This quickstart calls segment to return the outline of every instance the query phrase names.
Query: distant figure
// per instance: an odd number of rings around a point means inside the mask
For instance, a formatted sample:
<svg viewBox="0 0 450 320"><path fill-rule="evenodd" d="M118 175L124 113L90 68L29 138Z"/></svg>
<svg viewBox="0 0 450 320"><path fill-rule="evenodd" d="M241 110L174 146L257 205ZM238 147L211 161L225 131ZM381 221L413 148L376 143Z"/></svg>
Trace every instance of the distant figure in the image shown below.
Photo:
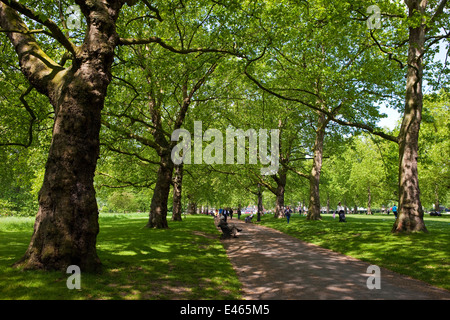
<svg viewBox="0 0 450 320"><path fill-rule="evenodd" d="M345 215L345 210L343 206L342 207L341 202L339 202L337 208L336 212L337 211L339 215L339 222L346 222Z"/></svg>
<svg viewBox="0 0 450 320"><path fill-rule="evenodd" d="M230 217L231 220L233 216L233 211L231 207L228 212Z"/></svg>
<svg viewBox="0 0 450 320"><path fill-rule="evenodd" d="M238 219L240 219L241 214L241 210L242 209L238 208L237 213Z"/></svg>
<svg viewBox="0 0 450 320"><path fill-rule="evenodd" d="M285 215L287 219L287 223L289 224L290 219L292 211L288 205L285 210Z"/></svg>
<svg viewBox="0 0 450 320"><path fill-rule="evenodd" d="M395 203L394 206L392 208L393 213L396 219L397 217L397 207Z"/></svg>

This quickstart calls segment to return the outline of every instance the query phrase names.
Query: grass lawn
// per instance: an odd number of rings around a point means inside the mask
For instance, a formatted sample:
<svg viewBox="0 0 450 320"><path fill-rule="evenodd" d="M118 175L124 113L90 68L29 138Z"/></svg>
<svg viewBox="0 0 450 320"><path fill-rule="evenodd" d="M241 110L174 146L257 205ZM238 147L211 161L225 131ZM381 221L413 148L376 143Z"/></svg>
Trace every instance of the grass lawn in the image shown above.
<svg viewBox="0 0 450 320"><path fill-rule="evenodd" d="M0 217L0 299L37 299L41 300L88 299L174 299L182 300L240 299L240 284L223 247L219 240L220 233L215 227L211 217L200 215L187 217L181 222L172 222L168 216L170 230L145 229L149 214L100 214L100 232L97 239L97 252L103 264L103 272L99 274L81 274L81 290L69 290L66 285L67 278L71 275L62 272L22 271L9 267L24 254L33 230L34 218Z"/></svg>
<svg viewBox="0 0 450 320"><path fill-rule="evenodd" d="M330 215L324 214L321 221L306 221L305 217L294 214L288 225L285 219L274 219L272 215L267 215L262 218L261 224L276 229L300 239L359 259L426 282L436 286L450 290L450 216L435 217L425 216L425 223L429 232L405 235L395 235L390 233L394 220L393 215L375 215L371 216L347 214L347 223L340 223Z"/></svg>

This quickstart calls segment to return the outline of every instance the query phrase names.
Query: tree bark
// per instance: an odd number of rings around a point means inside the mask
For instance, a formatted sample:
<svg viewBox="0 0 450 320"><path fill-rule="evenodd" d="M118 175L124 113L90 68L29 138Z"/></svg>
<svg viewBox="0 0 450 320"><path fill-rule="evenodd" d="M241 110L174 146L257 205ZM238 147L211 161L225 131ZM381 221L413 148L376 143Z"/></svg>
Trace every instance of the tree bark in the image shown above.
<svg viewBox="0 0 450 320"><path fill-rule="evenodd" d="M183 164L179 164L181 165L175 165L173 189L173 205L172 220L175 221L182 221L182 190L183 168Z"/></svg>
<svg viewBox="0 0 450 320"><path fill-rule="evenodd" d="M146 226L147 228L168 229L167 216L167 208L170 189L174 167L174 163L172 162L170 150L164 150L161 156L160 165L158 170L156 183L151 203L149 218L149 220Z"/></svg>
<svg viewBox="0 0 450 320"><path fill-rule="evenodd" d="M423 218L423 210L420 198L417 163L418 151L418 142L420 126L422 116L423 98L422 86L423 74L423 67L422 63L424 50L426 27L423 23L419 26L415 27L410 27L409 34L408 67L406 88L405 111L398 139L399 143L399 195L398 218L394 224L392 231L394 233L405 233L421 231L427 232ZM420 0L407 1L409 9L409 16L412 16L415 12L424 13L428 1Z"/></svg>
<svg viewBox="0 0 450 320"><path fill-rule="evenodd" d="M284 168L280 168L278 177L273 176L277 184L277 187L275 191L276 201L275 212L274 217L277 218L283 218L284 216L284 197L286 182L286 171Z"/></svg>
<svg viewBox="0 0 450 320"><path fill-rule="evenodd" d="M261 190L258 190L258 194L257 192L258 198L257 221L261 221L261 215L263 211L262 194Z"/></svg>
<svg viewBox="0 0 450 320"><path fill-rule="evenodd" d="M86 17L88 25L86 38L82 46L74 54L72 67L66 69L58 65L48 58L31 35L26 33L27 28L16 12L4 4L0 2L0 27L10 30L22 30L22 33L8 33L8 37L15 47L22 71L31 84L41 93L48 97L55 110L55 115L52 140L46 165L43 184L39 194L39 209L36 217L33 234L26 253L15 265L28 269L66 270L69 265L78 265L83 272L100 271L101 263L96 252L96 238L99 231L98 220L98 210L93 182L99 151L99 135L101 123L101 114L107 89L111 79L110 71L118 38L115 28L115 21L121 6L120 1L112 1L107 9L102 3L95 7L82 6L82 10Z"/></svg>
<svg viewBox="0 0 450 320"><path fill-rule="evenodd" d="M310 195L308 212L306 220L321 220L320 208L320 195L319 188L323 157L323 145L326 127L329 121L323 113L319 113L318 126L317 125L316 136L315 141L313 149L314 154L313 157L313 163L309 179L310 189Z"/></svg>

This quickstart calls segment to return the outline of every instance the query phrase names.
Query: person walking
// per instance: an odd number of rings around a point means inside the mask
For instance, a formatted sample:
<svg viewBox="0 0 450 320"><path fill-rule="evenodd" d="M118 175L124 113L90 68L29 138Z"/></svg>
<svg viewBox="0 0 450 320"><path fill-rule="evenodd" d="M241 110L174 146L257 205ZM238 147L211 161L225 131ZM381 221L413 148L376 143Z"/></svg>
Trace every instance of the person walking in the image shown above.
<svg viewBox="0 0 450 320"><path fill-rule="evenodd" d="M287 223L289 224L292 211L288 205L285 210L285 215L287 219Z"/></svg>
<svg viewBox="0 0 450 320"><path fill-rule="evenodd" d="M394 206L392 208L393 213L396 219L397 219L397 207L395 203Z"/></svg>
<svg viewBox="0 0 450 320"><path fill-rule="evenodd" d="M237 211L238 220L240 220L241 212L240 206Z"/></svg>
<svg viewBox="0 0 450 320"><path fill-rule="evenodd" d="M341 202L339 202L337 208L336 212L337 210L339 217L339 222L346 222L345 215L345 210L343 206L342 207Z"/></svg>

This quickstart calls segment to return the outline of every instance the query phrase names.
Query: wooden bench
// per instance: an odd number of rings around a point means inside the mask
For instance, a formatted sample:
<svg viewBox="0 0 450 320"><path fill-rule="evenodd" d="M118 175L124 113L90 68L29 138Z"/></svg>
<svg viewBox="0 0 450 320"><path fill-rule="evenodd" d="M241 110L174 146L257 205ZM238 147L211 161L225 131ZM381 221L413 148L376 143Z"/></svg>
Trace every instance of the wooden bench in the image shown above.
<svg viewBox="0 0 450 320"><path fill-rule="evenodd" d="M219 219L219 222L216 224L217 219L215 219L216 228L217 226L222 232L220 239L228 239L233 238L231 237L237 238L237 232L243 231L242 230L237 228L235 225L231 225L231 226L225 221L223 219Z"/></svg>

